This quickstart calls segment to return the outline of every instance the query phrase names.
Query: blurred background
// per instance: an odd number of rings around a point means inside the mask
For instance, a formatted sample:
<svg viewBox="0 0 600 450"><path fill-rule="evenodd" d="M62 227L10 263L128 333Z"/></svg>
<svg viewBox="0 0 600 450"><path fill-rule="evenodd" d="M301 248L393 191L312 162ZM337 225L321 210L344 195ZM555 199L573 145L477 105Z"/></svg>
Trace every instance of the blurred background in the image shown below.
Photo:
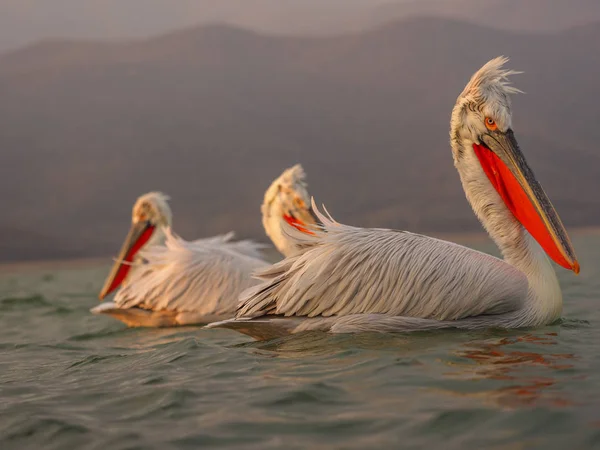
<svg viewBox="0 0 600 450"><path fill-rule="evenodd" d="M265 241L259 209L265 189L283 169L300 161L307 171L310 191L341 222L364 226L392 227L422 232L480 231L480 227L467 204L453 165L448 139L449 117L455 100L473 72L491 58L504 54L511 58L510 67L525 72L512 79L527 94L514 97L514 130L529 161L569 229L600 225L600 133L598 103L600 96L600 2L594 0L89 0L0 0L0 231L0 260L7 261L103 256L115 254L129 226L131 207L138 194L159 189L171 195L175 230L188 240L228 231Z"/></svg>

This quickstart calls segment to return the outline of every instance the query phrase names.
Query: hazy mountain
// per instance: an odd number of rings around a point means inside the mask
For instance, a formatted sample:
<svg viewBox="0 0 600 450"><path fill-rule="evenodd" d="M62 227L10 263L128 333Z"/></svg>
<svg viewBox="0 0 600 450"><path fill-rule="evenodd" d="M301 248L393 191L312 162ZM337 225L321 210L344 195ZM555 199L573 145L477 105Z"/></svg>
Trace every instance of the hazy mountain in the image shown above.
<svg viewBox="0 0 600 450"><path fill-rule="evenodd" d="M600 223L600 154L597 148L600 130L596 123L599 92L600 63L593 57L600 41L600 24L551 35L516 34L449 20L415 19L390 25L364 34L320 39L271 37L227 27L196 28L144 41L122 43L46 42L0 57L0 149L0 202L5 207L0 226L36 231L61 252L65 246L78 254L112 254L127 230L133 200L144 191L160 189L172 195L176 230L189 239L234 229L242 236L262 237L259 208L264 190L283 168L301 161L308 172L311 193L327 205L338 220L360 225L446 231L480 229L465 200L453 166L448 140L449 115L455 100L472 73L490 58L502 54L512 56L510 66L526 72L513 79L527 94L514 98L514 128L528 159L567 225L594 225ZM21 237L2 233L0 248L15 247ZM2 255L3 259L25 257L13 249Z"/></svg>
<svg viewBox="0 0 600 450"><path fill-rule="evenodd" d="M24 45L39 40L56 37L113 39L149 36L191 26L222 23L263 32L291 35L332 35L365 30L393 20L426 15L467 20L482 25L500 29L530 32L535 31L558 31L600 20L600 3L596 0L293 0L54 0L0 0L0 51Z"/></svg>
<svg viewBox="0 0 600 450"><path fill-rule="evenodd" d="M369 24L377 26L391 19L405 18L426 15L470 21L479 25L512 31L535 32L552 32L589 24L600 20L600 2L593 0L474 0L409 0L405 2L391 2L381 5L376 5L371 9L367 18L362 18L363 28Z"/></svg>
<svg viewBox="0 0 600 450"><path fill-rule="evenodd" d="M102 38L107 39L148 36L195 25L224 23L268 32L291 33L334 33L346 31L347 23L367 15L372 8L390 0L169 0L25 0L0 0L0 50L20 46L34 41L51 37L86 38Z"/></svg>

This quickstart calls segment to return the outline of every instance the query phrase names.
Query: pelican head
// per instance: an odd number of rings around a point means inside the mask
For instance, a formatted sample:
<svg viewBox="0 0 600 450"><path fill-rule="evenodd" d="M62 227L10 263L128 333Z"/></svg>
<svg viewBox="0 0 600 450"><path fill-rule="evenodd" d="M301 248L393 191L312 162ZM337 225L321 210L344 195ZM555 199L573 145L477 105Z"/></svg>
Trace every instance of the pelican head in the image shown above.
<svg viewBox="0 0 600 450"><path fill-rule="evenodd" d="M512 116L510 95L522 92L510 85L507 77L520 73L502 68L508 59L504 57L498 57L488 62L473 75L463 91L459 96L452 113L451 124L451 140L455 143L461 144L467 141L474 143L481 143L482 137L496 131L505 133L512 128ZM463 145L453 145L455 161L459 159L463 149Z"/></svg>
<svg viewBox="0 0 600 450"><path fill-rule="evenodd" d="M296 250L295 244L285 237L282 232L281 225L282 219L301 231L307 231L306 226L316 224L317 220L312 209L305 179L306 175L301 165L297 164L285 170L270 186L266 191L261 209L265 231L279 251L286 256L293 254Z"/></svg>
<svg viewBox="0 0 600 450"><path fill-rule="evenodd" d="M511 216L508 220L517 220L556 263L577 273L580 269L571 242L558 215L525 159L520 149L512 129L512 117L510 95L521 92L509 84L508 77L518 73L504 68L508 58L499 57L490 61L474 74L458 98L452 113L450 136L455 164L460 174L466 194L475 212L492 236L502 235L502 230L489 229L507 224L499 220L500 208L492 207L503 202L502 211L510 211Z"/></svg>
<svg viewBox="0 0 600 450"><path fill-rule="evenodd" d="M170 227L172 224L172 213L168 203L169 198L166 194L159 192L149 192L139 197L134 204L132 211L132 224L147 222L153 226L158 227Z"/></svg>
<svg viewBox="0 0 600 450"><path fill-rule="evenodd" d="M125 280L131 268L131 264L136 256L143 247L159 242L164 235L161 229L172 226L172 213L168 203L169 197L161 192L150 192L139 197L134 204L132 211L132 222L131 227L112 268L99 295L99 299L103 299L109 294L119 287Z"/></svg>

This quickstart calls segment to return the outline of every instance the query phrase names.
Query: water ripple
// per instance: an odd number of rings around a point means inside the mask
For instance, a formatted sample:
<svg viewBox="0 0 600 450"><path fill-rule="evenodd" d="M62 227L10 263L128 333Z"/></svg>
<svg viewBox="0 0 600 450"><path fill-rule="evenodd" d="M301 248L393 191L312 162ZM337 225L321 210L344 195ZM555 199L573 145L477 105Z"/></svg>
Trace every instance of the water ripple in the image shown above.
<svg viewBox="0 0 600 450"><path fill-rule="evenodd" d="M552 326L527 330L445 331L407 335L378 335L334 336L322 333L308 333L259 343L227 330L208 330L197 327L173 329L129 329L109 318L91 315L88 309L98 304L95 295L108 268L104 267L81 270L48 270L0 278L0 448L181 449L209 447L257 449L284 448L328 449L333 448L485 448L498 449L547 448L591 448L600 444L600 310L597 305L600 271L587 261L585 283L569 278L566 271L558 272L565 296L565 318ZM589 258L600 256L600 238L586 243Z"/></svg>

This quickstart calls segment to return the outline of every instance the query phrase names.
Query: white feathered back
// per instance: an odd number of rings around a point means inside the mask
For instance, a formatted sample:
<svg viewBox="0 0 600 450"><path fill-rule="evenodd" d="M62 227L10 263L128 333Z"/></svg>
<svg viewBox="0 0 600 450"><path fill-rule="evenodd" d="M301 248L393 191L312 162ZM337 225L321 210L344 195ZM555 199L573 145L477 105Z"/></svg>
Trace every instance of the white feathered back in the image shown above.
<svg viewBox="0 0 600 450"><path fill-rule="evenodd" d="M170 229L165 229L166 240L165 245L152 246L141 252L147 263L138 266L129 283L119 291L113 301L121 308L139 307L159 311L191 311L199 314L231 316L235 308L240 292L257 282L250 276L255 270L266 267L266 262L255 257L260 254L261 245L248 241L230 242L232 234L188 242L173 234Z"/></svg>
<svg viewBox="0 0 600 450"><path fill-rule="evenodd" d="M242 293L237 317L256 317L273 314L286 316L321 317L376 313L443 320L452 320L484 314L500 314L519 308L526 297L528 284L524 275L508 264L494 257L456 244L416 234L383 229L364 229L343 225L320 213L313 203L313 208L323 224L313 235L302 236L307 247L303 253L286 259L257 273L264 282Z"/></svg>

